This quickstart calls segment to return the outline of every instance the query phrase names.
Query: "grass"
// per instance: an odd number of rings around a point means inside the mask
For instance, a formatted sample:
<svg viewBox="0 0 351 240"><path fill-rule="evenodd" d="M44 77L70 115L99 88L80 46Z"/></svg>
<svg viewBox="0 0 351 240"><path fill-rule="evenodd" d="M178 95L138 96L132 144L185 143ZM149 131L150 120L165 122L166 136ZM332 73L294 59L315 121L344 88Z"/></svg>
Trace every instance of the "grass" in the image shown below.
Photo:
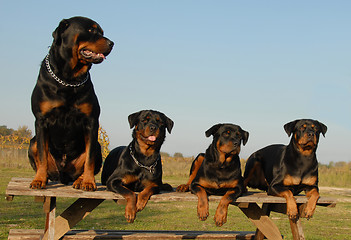
<svg viewBox="0 0 351 240"><path fill-rule="evenodd" d="M101 229L124 230L191 230L236 231L256 231L254 226L237 207L230 206L228 216L228 222L220 228L215 226L213 218L218 202L210 202L210 218L203 222L198 220L196 210L196 202L158 202L160 203L149 202L145 209L137 214L137 218L133 224L127 223L124 218L124 205L118 205L111 201L105 201L74 228L76 229ZM0 182L0 239L7 239L9 229L19 228L32 229L44 229L45 218L41 203L34 202L33 197L17 196L10 202L5 201L5 191L7 184L12 177L34 177L34 171L30 169L29 164L19 163L18 167L15 166L17 162L12 162L10 167L3 166L0 170L1 177ZM351 231L351 195L347 195L341 196L334 193L324 193L321 191L321 196L332 196L343 200L334 208L317 207L314 217L310 220L303 219L302 222L306 239L349 239ZM191 159L177 159L172 158L164 160L164 182L168 182L174 186L186 182L191 162ZM286 239L292 239L289 222L286 216L278 213L271 213L272 219L277 225ZM57 202L57 216L76 199L67 199L59 198ZM321 184L324 183L324 178L328 178L328 174L336 174L331 171L327 172L320 171ZM350 187L351 181L347 183L341 183L343 187ZM338 183L338 179L335 179L336 183L328 186L333 186L341 187ZM95 179L100 180L99 175ZM350 171L345 172L350 175Z"/></svg>

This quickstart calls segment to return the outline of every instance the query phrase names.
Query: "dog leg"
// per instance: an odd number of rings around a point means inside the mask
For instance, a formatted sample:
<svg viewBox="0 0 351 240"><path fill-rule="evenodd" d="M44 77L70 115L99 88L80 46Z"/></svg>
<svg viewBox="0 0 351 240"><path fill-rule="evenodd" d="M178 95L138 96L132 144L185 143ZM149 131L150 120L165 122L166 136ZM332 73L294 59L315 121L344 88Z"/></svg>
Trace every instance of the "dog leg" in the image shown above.
<svg viewBox="0 0 351 240"><path fill-rule="evenodd" d="M127 203L125 209L125 217L128 223L133 223L136 217L136 212L137 214L136 208L136 204L137 200L136 196L134 192L131 192L130 195L124 195L124 196L127 201Z"/></svg>
<svg viewBox="0 0 351 240"><path fill-rule="evenodd" d="M205 221L209 215L209 208L208 197L206 192L204 188L199 185L192 185L192 191L197 195L198 199L197 214L199 218L201 221Z"/></svg>
<svg viewBox="0 0 351 240"><path fill-rule="evenodd" d="M312 189L306 192L306 196L308 199L307 205L304 211L305 217L309 219L310 218L312 217L315 211L316 205L319 198L319 193L317 189L316 188L312 188Z"/></svg>
<svg viewBox="0 0 351 240"><path fill-rule="evenodd" d="M154 194L155 190L158 186L156 183L149 181L147 181L146 185L145 183L145 187L143 190L138 196L136 206L136 210L137 212L142 211L145 207L148 201L153 194Z"/></svg>
<svg viewBox="0 0 351 240"><path fill-rule="evenodd" d="M44 140L44 143L38 143L38 141L34 141L31 145L29 149L29 155L32 161L34 161L35 168L36 172L36 174L33 180L30 185L30 188L35 189L42 189L46 188L47 181L48 157L48 142ZM44 137L40 138L43 139ZM38 147L39 144L39 149Z"/></svg>
<svg viewBox="0 0 351 240"><path fill-rule="evenodd" d="M189 189L190 185L195 178L198 171L204 159L204 155L203 154L199 154L197 158L196 158L192 164L189 178L188 182L186 184L182 184L177 187L176 191L179 192L185 192L189 191Z"/></svg>
<svg viewBox="0 0 351 240"><path fill-rule="evenodd" d="M86 137L85 141L86 143L86 148L84 153L75 161L74 165L76 169L77 173L78 172L83 168L83 172L77 179L73 184L73 188L80 189L88 191L94 191L97 189L95 181L94 173L95 163L95 157L94 153L91 152L91 148L90 137Z"/></svg>
<svg viewBox="0 0 351 240"><path fill-rule="evenodd" d="M215 217L214 215L214 220L217 226L221 226L225 223L227 222L227 216L228 208L229 204L233 202L231 195L235 195L235 191L233 189L232 191L228 191L221 199L219 204L216 210Z"/></svg>
<svg viewBox="0 0 351 240"><path fill-rule="evenodd" d="M289 218L289 219L293 220L297 220L299 215L298 212L296 201L291 191L290 190L286 190L279 193L278 196L283 197L286 199L287 210L287 214Z"/></svg>

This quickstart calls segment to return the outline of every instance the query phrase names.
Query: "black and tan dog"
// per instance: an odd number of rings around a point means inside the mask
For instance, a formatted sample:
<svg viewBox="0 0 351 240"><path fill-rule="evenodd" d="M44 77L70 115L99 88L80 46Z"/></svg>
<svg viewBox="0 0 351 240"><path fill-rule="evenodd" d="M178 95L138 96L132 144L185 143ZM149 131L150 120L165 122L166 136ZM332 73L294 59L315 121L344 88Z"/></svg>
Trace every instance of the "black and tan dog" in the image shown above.
<svg viewBox="0 0 351 240"><path fill-rule="evenodd" d="M152 110L143 110L129 115L128 120L131 128L135 127L132 134L133 138L132 142L126 147L124 146L118 147L111 151L104 163L101 179L103 185L107 185L108 190L121 194L127 201L125 212L125 217L128 222L132 223L135 219L136 213L144 209L150 197L161 190L171 191L173 190L170 185L162 183L162 166L160 153L160 149L165 139L166 133L166 128L170 134L173 127L174 122L164 114L160 112ZM137 197L135 192L140 192Z"/></svg>
<svg viewBox="0 0 351 240"><path fill-rule="evenodd" d="M98 173L101 167L101 148L98 142L98 134L100 107L90 77L89 70L93 64L101 63L113 48L113 42L103 36L103 30L95 21L82 17L75 17L62 20L53 33L53 41L48 54L42 63L36 85L33 91L31 99L32 111L35 117L35 137L31 140L28 155L32 166L36 172L35 177L30 186L34 189L45 188L48 180L60 181L65 184L74 181L73 187L89 191L96 190L94 174Z"/></svg>
<svg viewBox="0 0 351 240"><path fill-rule="evenodd" d="M218 124L213 126L205 132L207 138L213 134L213 141L207 149L205 154L199 154L193 162L191 167L189 180L186 184L178 186L177 191L180 192L188 191L189 187L192 193L198 196L198 202L197 211L199 219L205 221L209 215L208 194L219 195L223 196L220 201L215 214L214 219L217 226L222 226L227 220L227 212L229 204L235 201L243 192L243 183L240 160L239 156L241 144L245 145L248 141L249 133L243 130L239 126L231 124Z"/></svg>
<svg viewBox="0 0 351 240"><path fill-rule="evenodd" d="M292 136L289 145L270 145L252 154L247 161L244 176L244 182L245 186L256 188L267 191L271 195L280 196L285 198L287 203L287 213L290 219L295 220L299 215L296 202L293 196L298 194L302 191L306 191L306 195L309 199L303 215L308 218L312 217L319 197L318 180L318 164L316 156L316 150L321 132L324 137L327 130L325 125L315 120L307 119L291 121L283 126L288 136Z"/></svg>

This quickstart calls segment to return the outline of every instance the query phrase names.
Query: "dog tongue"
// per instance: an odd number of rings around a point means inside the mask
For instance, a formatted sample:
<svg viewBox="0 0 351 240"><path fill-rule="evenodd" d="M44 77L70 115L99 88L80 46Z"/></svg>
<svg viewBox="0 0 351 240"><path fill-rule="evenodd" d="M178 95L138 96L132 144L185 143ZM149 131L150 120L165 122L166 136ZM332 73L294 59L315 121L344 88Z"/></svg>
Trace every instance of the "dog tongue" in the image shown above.
<svg viewBox="0 0 351 240"><path fill-rule="evenodd" d="M149 136L148 139L150 141L156 141L156 137L154 136Z"/></svg>

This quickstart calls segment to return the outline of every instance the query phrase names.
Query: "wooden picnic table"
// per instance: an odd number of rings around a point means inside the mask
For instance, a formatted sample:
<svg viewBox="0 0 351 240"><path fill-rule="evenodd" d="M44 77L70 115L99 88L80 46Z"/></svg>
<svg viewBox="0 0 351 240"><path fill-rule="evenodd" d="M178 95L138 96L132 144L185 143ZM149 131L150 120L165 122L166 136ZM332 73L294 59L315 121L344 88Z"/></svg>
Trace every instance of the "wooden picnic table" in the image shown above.
<svg viewBox="0 0 351 240"><path fill-rule="evenodd" d="M105 200L124 201L124 198L120 195L106 190L106 187L98 184L98 191L89 192L72 188L72 185L65 185L55 182L49 182L46 189L35 190L28 187L32 179L26 178L12 178L8 185L6 192L7 200L11 201L14 196L32 196L43 201L44 211L46 214L46 224L45 230L10 230L9 236L9 240L26 239L47 239L51 240L56 239L92 239L130 239L147 238L151 239L160 238L164 239L168 238L179 239L191 238L194 239L209 238L254 239L282 239L282 236L278 228L269 217L271 211L286 214L286 202L284 198L280 197L269 196L265 193L261 192L249 192L238 198L233 204L239 208L257 228L256 232L230 232L226 231L210 232L205 231L201 232L197 231L108 231L104 230L98 231L87 231L72 230L73 227L84 218ZM150 200L155 202L164 201L197 201L197 197L190 193L167 192L153 195ZM78 199L59 215L56 218L56 198L76 198ZM305 239L300 219L296 221L289 220L293 237L295 239ZM318 201L317 206L334 207L336 203L335 199L321 197ZM302 213L307 201L307 198L303 195L295 196L300 212ZM219 201L221 196L210 196L209 201ZM33 238L25 238L24 235L31 235ZM303 218L303 213L299 215Z"/></svg>

